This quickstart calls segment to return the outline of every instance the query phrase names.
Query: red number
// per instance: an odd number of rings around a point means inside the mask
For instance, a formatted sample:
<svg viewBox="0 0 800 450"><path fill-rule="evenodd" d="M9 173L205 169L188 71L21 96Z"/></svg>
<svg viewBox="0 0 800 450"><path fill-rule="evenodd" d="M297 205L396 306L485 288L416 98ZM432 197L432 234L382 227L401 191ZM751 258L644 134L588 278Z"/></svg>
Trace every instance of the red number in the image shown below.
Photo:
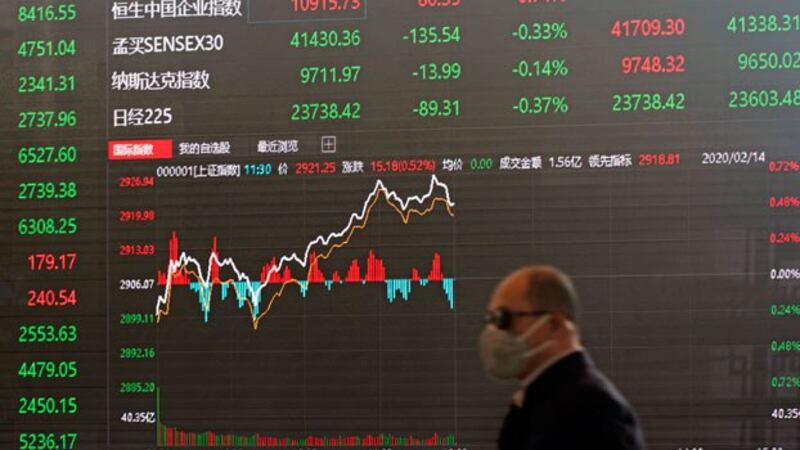
<svg viewBox="0 0 800 450"><path fill-rule="evenodd" d="M623 74L629 75L634 74L656 74L685 73L685 55L651 56L642 56L634 55L632 56L626 56L621 59L621 67Z"/></svg>
<svg viewBox="0 0 800 450"><path fill-rule="evenodd" d="M77 253L66 253L62 254L44 253L36 253L34 254L30 254L27 259L29 271L60 271L58 270L68 271L73 269L77 258Z"/></svg>
<svg viewBox="0 0 800 450"><path fill-rule="evenodd" d="M155 178L151 176L127 176L125 177L120 177L119 182L119 188L146 188L155 186Z"/></svg>
<svg viewBox="0 0 800 450"><path fill-rule="evenodd" d="M297 162L295 165L295 174L300 175L328 175L337 173L336 161L325 161L323 162Z"/></svg>
<svg viewBox="0 0 800 450"><path fill-rule="evenodd" d="M155 245L151 244L120 244L119 249L119 256L127 257L128 256L151 256L155 255Z"/></svg>
<svg viewBox="0 0 800 450"><path fill-rule="evenodd" d="M639 165L644 167L651 166L675 166L680 165L680 153L647 153L639 155Z"/></svg>
<svg viewBox="0 0 800 450"><path fill-rule="evenodd" d="M328 11L340 12L353 11L357 11L361 9L363 4L361 0L290 0L293 12L305 13L309 12Z"/></svg>
<svg viewBox="0 0 800 450"><path fill-rule="evenodd" d="M47 289L43 290L28 290L28 297L27 306L35 308L42 307L60 307L77 306L77 293L75 289L61 289L57 290L53 289Z"/></svg>
<svg viewBox="0 0 800 450"><path fill-rule="evenodd" d="M640 37L659 37L682 36L686 33L686 22L683 17L661 19L657 18L647 19L643 19L637 18L615 21L611 28L611 35L619 38Z"/></svg>
<svg viewBox="0 0 800 450"><path fill-rule="evenodd" d="M133 222L151 222L155 220L156 216L155 210L120 210L119 213L119 221L124 223Z"/></svg>
<svg viewBox="0 0 800 450"><path fill-rule="evenodd" d="M461 0L417 0L418 6L425 8L448 7L457 7L461 4Z"/></svg>

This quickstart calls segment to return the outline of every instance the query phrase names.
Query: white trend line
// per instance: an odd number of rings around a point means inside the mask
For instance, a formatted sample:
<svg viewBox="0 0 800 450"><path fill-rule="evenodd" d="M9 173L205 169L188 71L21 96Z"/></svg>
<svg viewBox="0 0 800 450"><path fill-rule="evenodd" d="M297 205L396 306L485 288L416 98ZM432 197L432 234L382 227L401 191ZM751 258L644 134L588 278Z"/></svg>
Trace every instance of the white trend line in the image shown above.
<svg viewBox="0 0 800 450"><path fill-rule="evenodd" d="M170 262L166 278L166 284L163 295L159 295L156 307L156 316L159 317L167 311L162 311L161 306L167 304L168 295L171 291L173 275L182 268L191 264L198 270L194 271L201 276L200 283L205 286L211 282L212 268L215 262L220 268L229 266L236 275L238 281L245 281L253 304L252 319L257 320L256 311L259 311L260 293L269 285L269 281L272 275L281 271L286 264L293 261L306 269L312 248L318 245L326 246L333 240L345 236L355 223L363 220L369 210L369 206L378 194L383 192L387 199L396 201L405 213L412 202L422 205L430 198L434 196L436 187L442 188L445 193L445 200L450 208L456 205L451 199L449 187L440 181L436 176L432 175L428 192L422 196L413 196L403 199L394 191L389 191L382 180L378 179L373 190L365 201L360 213L353 213L345 227L338 232L331 233L326 236L320 235L310 241L301 257L296 253L281 257L277 265L271 267L265 278L258 288L254 290L250 279L245 273L240 271L232 258L226 258L220 261L217 256L212 252L209 258L206 276L202 276L203 270L198 260L182 252L176 261ZM203 312L209 312L211 300L210 295L203 306Z"/></svg>

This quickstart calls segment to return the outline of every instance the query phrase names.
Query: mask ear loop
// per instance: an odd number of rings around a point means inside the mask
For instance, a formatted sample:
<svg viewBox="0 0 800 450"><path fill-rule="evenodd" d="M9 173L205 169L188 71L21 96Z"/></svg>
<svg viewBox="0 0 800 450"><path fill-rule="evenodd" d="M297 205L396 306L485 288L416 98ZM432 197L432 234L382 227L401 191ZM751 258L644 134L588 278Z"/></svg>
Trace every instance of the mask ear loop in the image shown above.
<svg viewBox="0 0 800 450"><path fill-rule="evenodd" d="M534 333L540 328L545 325L548 319L550 314L548 313L543 316L533 324L522 334L516 337L518 340L522 341L526 339Z"/></svg>
<svg viewBox="0 0 800 450"><path fill-rule="evenodd" d="M547 322L550 314L546 314L533 324L521 335L517 336L517 341L522 342L545 325ZM546 350L554 344L554 341L549 340L536 347L525 352L523 356L528 359Z"/></svg>

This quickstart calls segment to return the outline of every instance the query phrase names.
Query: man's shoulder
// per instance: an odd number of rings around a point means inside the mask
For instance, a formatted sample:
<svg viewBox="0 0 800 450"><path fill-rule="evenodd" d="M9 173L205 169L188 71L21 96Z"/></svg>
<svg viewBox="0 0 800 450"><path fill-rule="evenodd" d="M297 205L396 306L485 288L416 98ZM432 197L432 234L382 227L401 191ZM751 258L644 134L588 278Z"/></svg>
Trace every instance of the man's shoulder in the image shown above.
<svg viewBox="0 0 800 450"><path fill-rule="evenodd" d="M525 408L517 411L517 419L533 434L531 438L538 442L558 443L567 446L561 448L591 448L640 449L644 448L643 439L635 413L622 394L592 363L588 356L579 357L575 356L562 367L555 370L547 383L534 392Z"/></svg>
<svg viewBox="0 0 800 450"><path fill-rule="evenodd" d="M576 419L580 417L601 415L612 420L635 421L633 410L625 398L609 379L596 367L586 352L576 352L566 357L551 367L527 389L523 409L533 415Z"/></svg>
<svg viewBox="0 0 800 450"><path fill-rule="evenodd" d="M574 397L576 402L580 403L587 407L594 409L596 408L622 410L630 410L630 406L625 398L608 378L595 368L589 368L586 372L579 377L575 386L571 393Z"/></svg>
<svg viewBox="0 0 800 450"><path fill-rule="evenodd" d="M586 407L629 408L628 404L624 397L613 384L594 364L590 357L584 352L576 352L561 360L545 372L534 386L529 386L528 391L532 399L550 400L546 403L555 402L569 410L573 410L577 407Z"/></svg>

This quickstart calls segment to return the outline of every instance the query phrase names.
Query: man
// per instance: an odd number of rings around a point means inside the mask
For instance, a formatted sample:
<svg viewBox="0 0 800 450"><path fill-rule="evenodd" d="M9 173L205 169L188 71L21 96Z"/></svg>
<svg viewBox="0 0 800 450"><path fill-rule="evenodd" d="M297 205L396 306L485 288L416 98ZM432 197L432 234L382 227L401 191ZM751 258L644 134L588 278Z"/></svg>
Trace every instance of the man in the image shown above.
<svg viewBox="0 0 800 450"><path fill-rule="evenodd" d="M644 448L644 441L634 413L623 397L595 366L581 345L579 333L575 324L577 297L572 283L566 275L554 268L546 266L532 266L515 271L499 284L490 300L485 327L480 339L481 358L488 374L497 379L519 381L521 388L515 395L503 425L499 440L499 449L558 450L638 450Z"/></svg>

